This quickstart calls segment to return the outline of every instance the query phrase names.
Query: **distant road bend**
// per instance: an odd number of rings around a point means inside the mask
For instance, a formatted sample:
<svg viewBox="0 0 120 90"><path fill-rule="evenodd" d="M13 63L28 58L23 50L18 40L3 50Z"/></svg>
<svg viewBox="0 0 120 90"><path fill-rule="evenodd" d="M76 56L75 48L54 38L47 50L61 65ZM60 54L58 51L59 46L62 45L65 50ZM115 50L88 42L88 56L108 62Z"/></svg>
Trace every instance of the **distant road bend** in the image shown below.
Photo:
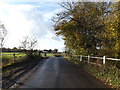
<svg viewBox="0 0 120 90"><path fill-rule="evenodd" d="M104 86L103 84L92 77L91 77L84 72L78 67L74 65L68 61L66 60L62 57L53 57L46 59L45 63L42 64L36 71L24 84L24 85L19 88L105 88L105 84Z"/></svg>

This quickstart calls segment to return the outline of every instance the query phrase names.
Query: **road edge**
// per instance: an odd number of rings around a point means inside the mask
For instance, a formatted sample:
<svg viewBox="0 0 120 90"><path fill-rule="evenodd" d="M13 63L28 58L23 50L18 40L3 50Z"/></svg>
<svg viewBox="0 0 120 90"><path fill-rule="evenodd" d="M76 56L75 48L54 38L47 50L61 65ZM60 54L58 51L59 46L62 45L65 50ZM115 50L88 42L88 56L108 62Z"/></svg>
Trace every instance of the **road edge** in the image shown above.
<svg viewBox="0 0 120 90"><path fill-rule="evenodd" d="M23 86L23 84L27 79L31 77L33 73L37 70L40 65L44 63L44 59L38 64L36 65L38 66L36 66L31 70L24 75L22 76L21 77L18 81L15 81L17 82L10 87L11 88L19 88L22 84Z"/></svg>
<svg viewBox="0 0 120 90"><path fill-rule="evenodd" d="M104 83L106 82L104 81L103 81L95 76L95 75L89 72L85 69L80 67L80 65L76 64L65 58L64 57L65 60L75 66L79 67L83 72L84 73L85 73L89 76L98 81L100 81L98 82L102 84L106 87L104 88L113 88L109 85Z"/></svg>

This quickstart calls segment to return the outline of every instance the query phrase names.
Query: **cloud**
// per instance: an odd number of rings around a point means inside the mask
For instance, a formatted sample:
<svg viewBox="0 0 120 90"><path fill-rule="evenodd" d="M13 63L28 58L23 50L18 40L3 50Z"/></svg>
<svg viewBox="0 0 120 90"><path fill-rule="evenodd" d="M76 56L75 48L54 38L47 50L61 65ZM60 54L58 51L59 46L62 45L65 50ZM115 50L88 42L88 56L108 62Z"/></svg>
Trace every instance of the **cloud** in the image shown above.
<svg viewBox="0 0 120 90"><path fill-rule="evenodd" d="M48 48L52 47L53 48L58 48L55 46L59 46L59 44L63 47L64 47L63 42L60 37L56 37L55 32L54 33L52 25L51 23L51 19L55 13L61 10L57 5L56 7L56 3L51 3L51 6L50 3L39 3L39 5L26 3L21 3L13 4L2 2L0 2L0 7L1 5L0 12L0 20L5 24L6 28L8 31L8 39L5 44L6 47L18 47L20 44L20 42L24 36L34 36L39 40L40 44L38 47L38 49L40 45L41 47L40 49ZM49 7L45 7L48 5L49 5ZM49 42L50 41L52 42ZM53 45L54 44L56 45Z"/></svg>
<svg viewBox="0 0 120 90"><path fill-rule="evenodd" d="M12 2L13 3L14 2L18 3L16 2L91 2L89 1L96 2L107 2L105 1L114 2L119 2L119 0L0 0L2 1L11 3Z"/></svg>
<svg viewBox="0 0 120 90"><path fill-rule="evenodd" d="M62 2L66 0L0 0L2 1L11 3L9 2Z"/></svg>

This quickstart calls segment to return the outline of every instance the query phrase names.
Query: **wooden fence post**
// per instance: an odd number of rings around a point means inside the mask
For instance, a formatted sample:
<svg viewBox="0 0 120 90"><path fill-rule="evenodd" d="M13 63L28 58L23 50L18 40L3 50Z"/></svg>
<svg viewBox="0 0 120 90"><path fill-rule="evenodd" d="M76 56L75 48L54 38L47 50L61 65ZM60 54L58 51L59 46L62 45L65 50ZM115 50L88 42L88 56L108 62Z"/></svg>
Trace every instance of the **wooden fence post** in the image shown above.
<svg viewBox="0 0 120 90"><path fill-rule="evenodd" d="M90 56L88 54L88 63L90 63Z"/></svg>
<svg viewBox="0 0 120 90"><path fill-rule="evenodd" d="M16 57L14 52L13 57L14 62L15 64L15 59Z"/></svg>
<svg viewBox="0 0 120 90"><path fill-rule="evenodd" d="M103 63L105 66L105 61L106 57L104 55L103 57Z"/></svg>
<svg viewBox="0 0 120 90"><path fill-rule="evenodd" d="M78 60L80 60L80 55L78 55Z"/></svg>
<svg viewBox="0 0 120 90"><path fill-rule="evenodd" d="M72 60L73 59L73 55L71 55Z"/></svg>
<svg viewBox="0 0 120 90"><path fill-rule="evenodd" d="M80 55L80 61L82 61L82 55Z"/></svg>

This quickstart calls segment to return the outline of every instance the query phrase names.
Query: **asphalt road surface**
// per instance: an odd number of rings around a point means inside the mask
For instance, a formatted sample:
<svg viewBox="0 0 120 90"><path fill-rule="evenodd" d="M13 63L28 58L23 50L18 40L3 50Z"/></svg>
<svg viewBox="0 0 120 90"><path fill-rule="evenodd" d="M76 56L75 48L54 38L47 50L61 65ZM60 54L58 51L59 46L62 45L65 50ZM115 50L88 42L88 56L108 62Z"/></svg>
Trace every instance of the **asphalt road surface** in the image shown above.
<svg viewBox="0 0 120 90"><path fill-rule="evenodd" d="M105 86L100 82L95 79L89 75L87 73L83 72L83 70L76 66L71 63L63 58L64 57L52 57L47 59L46 58L45 63L43 63L29 79L25 82L23 86L19 87L22 88L105 88Z"/></svg>

